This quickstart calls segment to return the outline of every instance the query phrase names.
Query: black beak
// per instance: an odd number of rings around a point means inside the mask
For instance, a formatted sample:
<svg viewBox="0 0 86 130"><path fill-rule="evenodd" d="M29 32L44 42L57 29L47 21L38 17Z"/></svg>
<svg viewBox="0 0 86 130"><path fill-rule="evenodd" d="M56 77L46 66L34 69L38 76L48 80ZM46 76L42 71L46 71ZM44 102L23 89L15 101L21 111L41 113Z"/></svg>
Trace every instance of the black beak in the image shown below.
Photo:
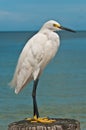
<svg viewBox="0 0 86 130"><path fill-rule="evenodd" d="M77 32L73 30L62 26L58 27L63 30L70 31L71 32L75 32L73 33Z"/></svg>

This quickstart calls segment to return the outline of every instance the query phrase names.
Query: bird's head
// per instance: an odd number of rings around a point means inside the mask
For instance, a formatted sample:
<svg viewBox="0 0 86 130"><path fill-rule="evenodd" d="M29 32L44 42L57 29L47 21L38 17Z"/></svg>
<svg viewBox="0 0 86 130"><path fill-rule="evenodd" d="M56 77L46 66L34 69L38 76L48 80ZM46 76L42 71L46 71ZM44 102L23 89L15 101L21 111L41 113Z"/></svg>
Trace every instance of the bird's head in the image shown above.
<svg viewBox="0 0 86 130"><path fill-rule="evenodd" d="M47 22L43 25L43 28L48 29L52 31L67 30L65 31L76 32L74 30L61 26L59 23L53 20L51 20Z"/></svg>

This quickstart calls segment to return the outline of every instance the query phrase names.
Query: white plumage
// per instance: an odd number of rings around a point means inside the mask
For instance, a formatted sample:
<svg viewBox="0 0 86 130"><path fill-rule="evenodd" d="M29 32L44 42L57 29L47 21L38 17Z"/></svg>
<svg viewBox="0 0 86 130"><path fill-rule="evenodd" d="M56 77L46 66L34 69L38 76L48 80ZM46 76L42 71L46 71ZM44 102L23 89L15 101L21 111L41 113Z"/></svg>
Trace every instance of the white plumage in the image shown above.
<svg viewBox="0 0 86 130"><path fill-rule="evenodd" d="M59 47L60 43L58 34L53 31L57 31L61 29L64 29L60 24L53 20L49 20L51 21L46 22L37 34L36 34L29 40L28 41L22 51L19 58L17 66L15 71L14 76L11 82L10 83L11 86L15 87L15 93L18 94L23 87L32 80L36 80L40 75L45 67L55 55ZM70 31L69 29L68 31Z"/></svg>

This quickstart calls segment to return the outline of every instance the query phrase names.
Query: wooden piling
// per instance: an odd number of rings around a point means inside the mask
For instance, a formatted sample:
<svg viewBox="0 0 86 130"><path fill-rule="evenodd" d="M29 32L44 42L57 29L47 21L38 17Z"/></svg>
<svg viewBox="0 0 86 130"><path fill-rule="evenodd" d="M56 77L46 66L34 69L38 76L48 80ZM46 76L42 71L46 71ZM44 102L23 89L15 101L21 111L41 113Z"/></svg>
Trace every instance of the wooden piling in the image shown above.
<svg viewBox="0 0 86 130"><path fill-rule="evenodd" d="M72 119L66 119L52 118L57 121L53 122L54 123L42 123L34 122L34 123L27 120L23 120L16 122L14 122L8 125L8 130L80 130L80 122L76 120Z"/></svg>

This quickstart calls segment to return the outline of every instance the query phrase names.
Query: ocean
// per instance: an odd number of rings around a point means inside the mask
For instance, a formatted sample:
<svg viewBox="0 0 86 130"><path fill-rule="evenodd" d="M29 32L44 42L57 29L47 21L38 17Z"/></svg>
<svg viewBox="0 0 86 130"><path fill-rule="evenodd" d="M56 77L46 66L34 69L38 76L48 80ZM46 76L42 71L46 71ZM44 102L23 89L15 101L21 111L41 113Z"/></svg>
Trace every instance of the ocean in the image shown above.
<svg viewBox="0 0 86 130"><path fill-rule="evenodd" d="M63 32L60 32L59 34L61 38L61 45L58 52L55 57L51 62L46 68L43 73L40 79L37 91L37 99L40 116L42 117L46 116L58 118L67 118L79 120L81 125L81 130L86 130L86 32L84 31L78 31L77 33L65 32L67 31ZM0 32L0 130L7 130L9 124L12 122L18 121L23 119L27 117L32 117L33 115L33 107L31 93L32 95L32 88L33 82L32 82L28 85L17 95L13 92L15 91L9 87L8 84L12 78L17 62L19 55L21 51L28 39L36 33L35 31L33 32Z"/></svg>

